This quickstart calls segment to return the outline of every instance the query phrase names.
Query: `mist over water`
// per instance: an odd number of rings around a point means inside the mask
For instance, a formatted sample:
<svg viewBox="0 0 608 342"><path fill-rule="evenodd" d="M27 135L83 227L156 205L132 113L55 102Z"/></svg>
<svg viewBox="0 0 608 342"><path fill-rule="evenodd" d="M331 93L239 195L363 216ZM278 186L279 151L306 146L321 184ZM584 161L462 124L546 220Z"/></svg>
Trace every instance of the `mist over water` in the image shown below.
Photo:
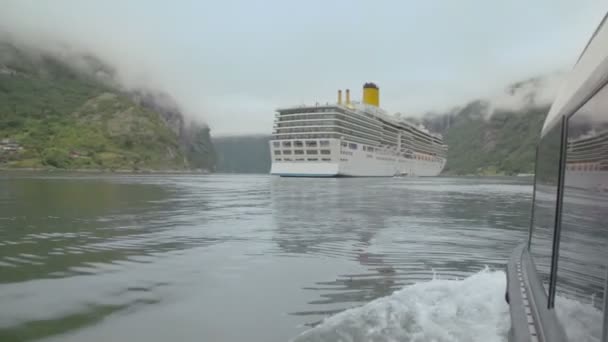
<svg viewBox="0 0 608 342"><path fill-rule="evenodd" d="M258 341L368 341L431 341L503 341L509 326L508 308L504 302L504 264L513 247L526 238L531 191L529 178L329 179L289 179L264 176L78 175L16 175L0 175L0 340L105 341L109 340Z"/></svg>

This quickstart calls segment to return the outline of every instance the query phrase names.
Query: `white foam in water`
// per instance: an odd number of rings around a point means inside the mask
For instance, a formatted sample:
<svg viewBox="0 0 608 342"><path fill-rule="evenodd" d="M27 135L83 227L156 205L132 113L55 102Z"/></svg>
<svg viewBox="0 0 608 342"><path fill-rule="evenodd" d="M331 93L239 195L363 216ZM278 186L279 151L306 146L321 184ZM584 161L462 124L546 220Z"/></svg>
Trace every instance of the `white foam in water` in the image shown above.
<svg viewBox="0 0 608 342"><path fill-rule="evenodd" d="M558 295L555 302L555 308L557 316L563 326L570 341L585 342L599 342L602 332L602 320L603 316L601 311L596 308L591 304L585 304L575 300Z"/></svg>
<svg viewBox="0 0 608 342"><path fill-rule="evenodd" d="M301 334L293 341L388 341L451 341L506 341L510 327L509 308L504 299L506 284L506 274L501 271L491 271L487 269L461 280L434 279L430 281L407 286L391 295L373 301L363 306L342 312L326 319L319 325Z"/></svg>

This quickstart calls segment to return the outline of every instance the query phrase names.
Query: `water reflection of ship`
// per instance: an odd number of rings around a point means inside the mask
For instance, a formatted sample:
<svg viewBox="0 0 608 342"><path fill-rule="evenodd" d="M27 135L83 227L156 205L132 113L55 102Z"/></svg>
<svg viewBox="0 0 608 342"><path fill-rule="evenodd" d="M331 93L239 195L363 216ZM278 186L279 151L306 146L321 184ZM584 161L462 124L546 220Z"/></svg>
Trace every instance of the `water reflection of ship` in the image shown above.
<svg viewBox="0 0 608 342"><path fill-rule="evenodd" d="M604 192L608 191L607 183L608 173L608 129L599 133L593 132L581 135L577 138L569 140L567 144L566 177L567 182L565 185L570 187L587 189Z"/></svg>
<svg viewBox="0 0 608 342"><path fill-rule="evenodd" d="M362 191L350 180L344 182L332 179L307 184L303 189L301 182L293 179L274 179L272 187L273 210L276 227L275 239L280 253L292 254L296 253L336 257L355 261L369 270L363 273L339 275L335 280L317 282L302 289L319 292L319 298L306 303L320 308L292 312L293 315L312 316L314 321L306 324L315 325L323 317L389 294L402 287L403 282L397 280L397 270L385 260L386 255L369 251L373 239L387 226L387 210L399 211L397 202L385 199L375 198L373 194ZM377 200L386 202L386 207L373 202Z"/></svg>
<svg viewBox="0 0 608 342"><path fill-rule="evenodd" d="M567 146L567 170L574 171L608 171L608 130L598 133L594 132L586 134L574 139L569 140Z"/></svg>
<svg viewBox="0 0 608 342"><path fill-rule="evenodd" d="M570 129L574 131L569 134L566 153L566 167L564 179L564 188L562 222L562 238L560 242L560 258L559 291L560 295L593 305L599 305L594 298L597 294L602 294L604 284L605 264L603 251L608 241L608 233L605 229L605 215L608 198L608 130L593 131L588 119L583 116L571 121ZM580 252L581 246L585 246L585 253Z"/></svg>

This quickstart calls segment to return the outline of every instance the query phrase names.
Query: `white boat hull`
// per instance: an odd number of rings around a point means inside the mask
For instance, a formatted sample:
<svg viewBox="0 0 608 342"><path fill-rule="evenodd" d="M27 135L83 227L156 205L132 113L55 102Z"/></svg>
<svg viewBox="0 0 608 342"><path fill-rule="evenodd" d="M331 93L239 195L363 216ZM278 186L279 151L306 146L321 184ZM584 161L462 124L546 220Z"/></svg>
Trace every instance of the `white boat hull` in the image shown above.
<svg viewBox="0 0 608 342"><path fill-rule="evenodd" d="M322 147L320 149L331 151L329 155L307 154L309 150L319 150L319 148L295 147L293 148L305 150L305 155L284 154L285 149L273 147L273 141L269 142L273 159L270 173L273 175L297 177L381 177L404 176L438 176L445 165L445 158L434 158L434 160L423 160L400 157L388 151L379 150L372 152L362 150L362 145L357 145L357 150L342 146L342 141L335 139L330 139L330 146ZM281 154L275 154L278 149ZM318 159L313 162L309 159Z"/></svg>

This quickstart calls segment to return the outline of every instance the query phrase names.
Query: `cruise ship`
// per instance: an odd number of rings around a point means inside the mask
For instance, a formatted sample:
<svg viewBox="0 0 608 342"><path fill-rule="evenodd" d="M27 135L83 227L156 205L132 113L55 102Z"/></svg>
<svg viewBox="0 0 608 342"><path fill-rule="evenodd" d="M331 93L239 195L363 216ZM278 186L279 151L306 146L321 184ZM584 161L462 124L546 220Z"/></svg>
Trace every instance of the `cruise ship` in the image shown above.
<svg viewBox="0 0 608 342"><path fill-rule="evenodd" d="M436 176L440 174L446 163L447 147L444 143L441 135L432 133L422 126L402 120L398 115L389 115L379 107L380 95L378 86L373 83L365 83L363 87L363 98L361 102L350 101L350 91L346 89L344 102L340 90L335 104L290 107L277 109L275 119L272 139L269 143L272 159L271 174L281 176L304 177L340 177Z"/></svg>

